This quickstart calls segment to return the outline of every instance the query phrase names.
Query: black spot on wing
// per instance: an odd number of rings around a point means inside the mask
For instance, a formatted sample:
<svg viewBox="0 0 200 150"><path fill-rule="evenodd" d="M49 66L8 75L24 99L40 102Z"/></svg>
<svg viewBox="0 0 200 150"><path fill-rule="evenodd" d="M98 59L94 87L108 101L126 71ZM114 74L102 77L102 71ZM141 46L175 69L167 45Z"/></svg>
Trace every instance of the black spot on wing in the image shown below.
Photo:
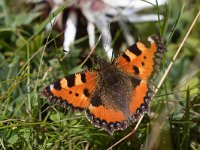
<svg viewBox="0 0 200 150"><path fill-rule="evenodd" d="M127 49L137 56L141 55L142 53L142 51L138 48L136 44L134 44Z"/></svg>
<svg viewBox="0 0 200 150"><path fill-rule="evenodd" d="M90 95L89 91L86 87L83 91L83 94L87 97L91 96Z"/></svg>
<svg viewBox="0 0 200 150"><path fill-rule="evenodd" d="M91 102L92 106L97 107L103 104L102 103L100 96L96 95L95 96L91 98Z"/></svg>
<svg viewBox="0 0 200 150"><path fill-rule="evenodd" d="M68 87L73 87L75 84L75 74L71 74L73 75L70 75L66 77L64 78L66 78Z"/></svg>
<svg viewBox="0 0 200 150"><path fill-rule="evenodd" d="M81 73L81 81L84 83L86 83L86 77L85 73Z"/></svg>
<svg viewBox="0 0 200 150"><path fill-rule="evenodd" d="M141 62L142 66L144 66L146 64L143 62Z"/></svg>
<svg viewBox="0 0 200 150"><path fill-rule="evenodd" d="M122 55L123 59L124 57L126 61L129 62L131 61L130 57L124 53Z"/></svg>
<svg viewBox="0 0 200 150"><path fill-rule="evenodd" d="M55 89L57 90L61 90L61 86L60 81L60 80L53 83L55 84L53 84Z"/></svg>
<svg viewBox="0 0 200 150"><path fill-rule="evenodd" d="M141 81L141 80L134 77L131 77L131 81L134 87L136 87L140 85Z"/></svg>
<svg viewBox="0 0 200 150"><path fill-rule="evenodd" d="M137 75L139 75L140 72L138 67L137 66L133 66L134 73Z"/></svg>

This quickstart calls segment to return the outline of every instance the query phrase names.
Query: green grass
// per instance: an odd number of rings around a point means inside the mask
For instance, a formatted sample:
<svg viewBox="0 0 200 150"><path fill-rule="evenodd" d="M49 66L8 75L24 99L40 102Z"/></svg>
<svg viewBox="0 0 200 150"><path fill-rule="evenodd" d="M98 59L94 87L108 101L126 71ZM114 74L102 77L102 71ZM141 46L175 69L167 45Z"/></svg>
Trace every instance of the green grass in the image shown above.
<svg viewBox="0 0 200 150"><path fill-rule="evenodd" d="M45 27L49 21L51 16L45 20L41 20L41 13L29 13L31 9L31 4L28 5L19 0L17 4L10 0L2 0L0 3L0 104L0 149L107 149L115 143L131 132L136 124L132 125L127 129L122 131L116 132L111 136L106 132L91 125L83 113L69 111L59 107L50 105L47 99L43 98L40 93L45 86L66 75L81 70L77 66L82 62L79 55L87 56L89 49L87 52L87 36L76 41L70 54L62 60L63 56L61 51L62 47L57 43L61 35L53 30L47 33ZM146 114L135 133L113 148L114 149L164 149L168 150L173 149L200 149L200 83L200 23L198 20L173 65L163 84L151 102L151 112L149 118ZM200 8L200 2L196 1L185 1L181 0L178 2L172 1L165 7L160 8L159 12L166 16L165 20L158 23L144 23L129 25L134 28L133 35L136 37L144 37L155 33L155 29L161 33L164 41L167 43L167 51L162 62L161 72L155 82L156 86L162 77L194 19ZM101 44L98 44L95 53L100 56L105 57ZM60 8L54 15L64 10L65 3ZM122 36L120 32L116 32L114 39ZM125 48L125 43L121 40L122 50ZM85 48L84 55L82 48ZM117 44L114 41L113 45Z"/></svg>

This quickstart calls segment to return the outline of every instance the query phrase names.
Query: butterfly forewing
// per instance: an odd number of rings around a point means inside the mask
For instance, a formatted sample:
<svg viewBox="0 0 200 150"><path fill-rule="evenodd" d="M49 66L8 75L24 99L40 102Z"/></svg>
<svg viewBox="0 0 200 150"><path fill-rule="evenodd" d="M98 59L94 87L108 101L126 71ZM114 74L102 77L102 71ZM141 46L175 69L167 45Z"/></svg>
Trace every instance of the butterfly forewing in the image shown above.
<svg viewBox="0 0 200 150"><path fill-rule="evenodd" d="M92 72L88 71L84 72L83 72L70 75L63 78L46 87L43 91L43 95L47 97L51 102L59 102L62 106L67 107L71 107L69 108L83 110L87 108L90 104L90 97L95 88L98 79L97 74L97 72L93 71Z"/></svg>
<svg viewBox="0 0 200 150"><path fill-rule="evenodd" d="M141 40L137 42L128 48L118 57L114 60L114 64L120 69L125 72L138 78L146 80L151 78L155 73L155 69L158 69L159 67L159 63L161 59L161 55L164 51L164 46L160 40L160 37L156 36L151 36L144 40Z"/></svg>

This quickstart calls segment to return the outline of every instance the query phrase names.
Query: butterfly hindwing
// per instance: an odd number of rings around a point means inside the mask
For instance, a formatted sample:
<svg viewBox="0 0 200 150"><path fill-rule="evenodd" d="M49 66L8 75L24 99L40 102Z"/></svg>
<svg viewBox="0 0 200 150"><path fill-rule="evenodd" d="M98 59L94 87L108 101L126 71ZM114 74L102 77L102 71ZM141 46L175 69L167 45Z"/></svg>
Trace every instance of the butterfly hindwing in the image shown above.
<svg viewBox="0 0 200 150"><path fill-rule="evenodd" d="M122 111L113 109L114 108L107 108L103 105L101 105L97 107L95 107L91 105L86 111L86 115L87 117L90 121L92 123L97 127L99 127L103 128L109 132L110 134L114 134L112 133L117 130L122 130L128 127L129 122L128 119Z"/></svg>
<svg viewBox="0 0 200 150"><path fill-rule="evenodd" d="M130 75L134 75L134 76L145 80L150 78L154 75L155 77L155 72L159 67L159 63L161 59L161 55L164 51L164 47L160 40L160 37L156 35L152 36L150 36L146 39L145 40L141 40L137 42L124 51L124 53L123 53L114 60L114 64L118 67L123 71L130 74Z"/></svg>
<svg viewBox="0 0 200 150"><path fill-rule="evenodd" d="M83 72L70 75L63 78L46 87L43 91L42 94L47 97L50 101L51 102L60 103L62 106L74 109L85 110L90 104L90 98L91 94L95 88L95 87L97 83L97 72L93 71L85 71L87 72Z"/></svg>
<svg viewBox="0 0 200 150"><path fill-rule="evenodd" d="M149 105L150 97L152 93L152 91L149 84L147 84L147 81L143 80L139 83L141 84L138 86L133 90L131 98L129 107L130 111L130 112L132 115L133 122L134 121L136 121L143 112L147 112L149 109Z"/></svg>

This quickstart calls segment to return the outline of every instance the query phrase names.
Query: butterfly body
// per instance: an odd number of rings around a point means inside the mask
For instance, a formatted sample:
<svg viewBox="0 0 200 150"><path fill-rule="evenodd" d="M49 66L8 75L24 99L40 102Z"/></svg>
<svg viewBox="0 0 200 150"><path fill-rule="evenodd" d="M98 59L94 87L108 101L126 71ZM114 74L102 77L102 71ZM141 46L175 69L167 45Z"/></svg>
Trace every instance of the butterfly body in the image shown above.
<svg viewBox="0 0 200 150"><path fill-rule="evenodd" d="M111 134L117 130L122 130L128 127L130 122L134 122L138 120L141 114L147 111L149 107L148 105L151 98L152 90L149 80L152 80L155 76L159 68L159 64L162 54L165 50L163 45L158 36L151 36L146 39L139 41L131 46L120 55L114 59L112 63L110 63L102 59L98 59L98 63L101 69L89 71L85 71L67 76L46 87L42 93L52 102L59 102L64 107L81 110L81 111L85 110L88 120L97 127L103 128Z"/></svg>

